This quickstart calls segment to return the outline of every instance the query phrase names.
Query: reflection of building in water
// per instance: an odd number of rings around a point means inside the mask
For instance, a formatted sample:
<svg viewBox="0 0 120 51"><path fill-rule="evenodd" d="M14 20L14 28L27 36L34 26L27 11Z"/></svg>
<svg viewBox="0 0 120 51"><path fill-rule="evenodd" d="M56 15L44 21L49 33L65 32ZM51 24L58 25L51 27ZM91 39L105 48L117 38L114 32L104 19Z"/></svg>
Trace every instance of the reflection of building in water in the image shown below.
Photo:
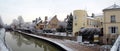
<svg viewBox="0 0 120 51"><path fill-rule="evenodd" d="M33 43L34 42L31 42L22 36L22 35L15 32L13 33L11 33L13 38L16 39L17 43L18 46L21 47L23 43L27 45L29 45Z"/></svg>

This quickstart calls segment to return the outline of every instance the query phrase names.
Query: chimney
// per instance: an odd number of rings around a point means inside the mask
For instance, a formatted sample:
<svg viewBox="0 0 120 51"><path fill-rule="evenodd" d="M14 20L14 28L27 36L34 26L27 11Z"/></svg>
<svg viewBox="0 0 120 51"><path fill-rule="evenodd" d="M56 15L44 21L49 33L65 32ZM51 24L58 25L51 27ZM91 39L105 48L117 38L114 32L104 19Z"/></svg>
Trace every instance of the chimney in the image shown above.
<svg viewBox="0 0 120 51"><path fill-rule="evenodd" d="M91 17L95 17L95 14L93 12Z"/></svg>
<svg viewBox="0 0 120 51"><path fill-rule="evenodd" d="M46 17L45 15L45 22L48 18L47 15Z"/></svg>

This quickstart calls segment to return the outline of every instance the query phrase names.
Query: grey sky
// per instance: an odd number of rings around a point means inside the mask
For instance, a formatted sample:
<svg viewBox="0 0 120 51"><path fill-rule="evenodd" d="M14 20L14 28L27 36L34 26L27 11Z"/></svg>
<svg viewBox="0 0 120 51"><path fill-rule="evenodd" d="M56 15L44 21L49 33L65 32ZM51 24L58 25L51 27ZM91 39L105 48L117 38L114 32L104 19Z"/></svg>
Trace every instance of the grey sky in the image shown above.
<svg viewBox="0 0 120 51"><path fill-rule="evenodd" d="M120 5L120 1L118 0L0 0L0 15L5 23L9 24L11 23L13 19L17 19L17 18L20 14L24 19L26 22L31 21L38 17L41 17L43 20L45 16L52 17L55 15L58 15L56 16L60 19L58 20L62 20L67 17L66 16L66 15L71 13L72 12L74 11L72 10L81 9L86 10L88 13L89 16L91 13L100 14L102 13L102 9L103 9L114 4L115 3L118 5Z"/></svg>

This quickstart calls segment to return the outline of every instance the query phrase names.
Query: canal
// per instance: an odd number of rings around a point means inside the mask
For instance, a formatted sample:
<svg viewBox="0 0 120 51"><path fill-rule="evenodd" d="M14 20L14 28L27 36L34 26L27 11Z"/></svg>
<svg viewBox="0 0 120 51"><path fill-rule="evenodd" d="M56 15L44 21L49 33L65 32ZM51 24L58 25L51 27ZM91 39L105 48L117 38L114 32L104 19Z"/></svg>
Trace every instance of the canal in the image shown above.
<svg viewBox="0 0 120 51"><path fill-rule="evenodd" d="M38 39L25 35L19 34L21 33L13 32L6 32L5 40L8 46L14 51L60 51L60 49L42 40Z"/></svg>

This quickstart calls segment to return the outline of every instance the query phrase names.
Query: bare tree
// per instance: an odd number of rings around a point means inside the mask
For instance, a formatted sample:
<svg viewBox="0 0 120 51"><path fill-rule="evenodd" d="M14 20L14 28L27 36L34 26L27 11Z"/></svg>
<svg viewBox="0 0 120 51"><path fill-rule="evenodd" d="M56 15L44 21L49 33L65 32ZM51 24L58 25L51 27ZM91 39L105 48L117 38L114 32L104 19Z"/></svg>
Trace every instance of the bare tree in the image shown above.
<svg viewBox="0 0 120 51"><path fill-rule="evenodd" d="M22 16L18 16L18 19L19 27L23 26L21 25L24 24L24 20L23 20Z"/></svg>

